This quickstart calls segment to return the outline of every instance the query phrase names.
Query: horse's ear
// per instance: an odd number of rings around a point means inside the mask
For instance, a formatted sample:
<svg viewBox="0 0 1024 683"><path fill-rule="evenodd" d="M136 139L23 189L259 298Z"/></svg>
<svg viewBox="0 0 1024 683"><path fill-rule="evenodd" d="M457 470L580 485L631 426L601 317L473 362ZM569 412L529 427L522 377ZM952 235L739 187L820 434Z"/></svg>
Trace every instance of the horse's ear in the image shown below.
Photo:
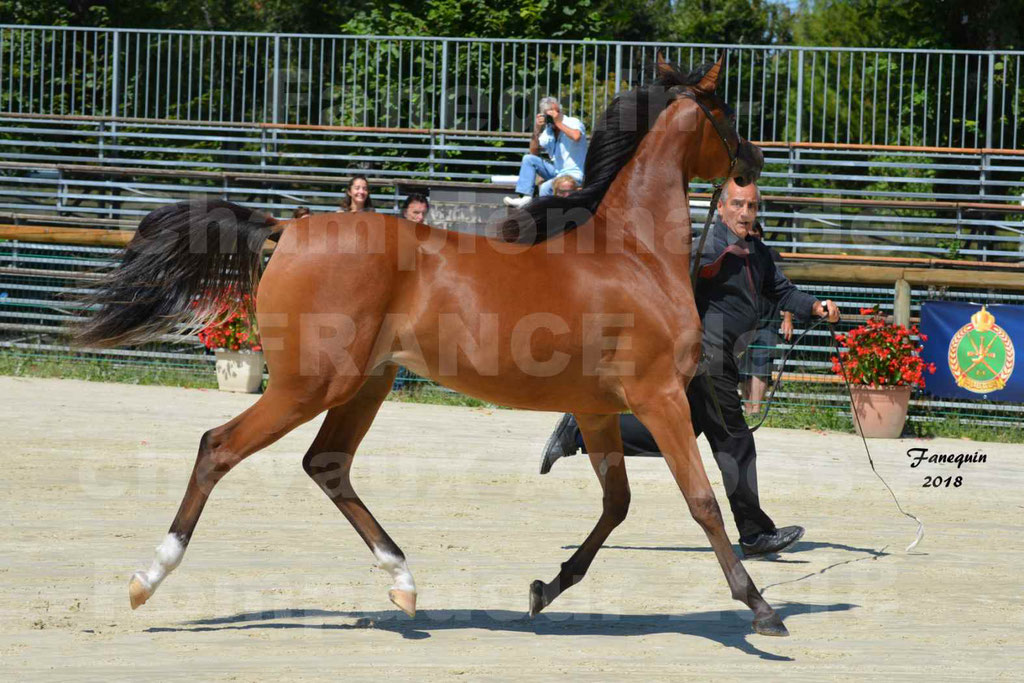
<svg viewBox="0 0 1024 683"><path fill-rule="evenodd" d="M660 50L656 54L656 72L658 77L666 76L673 72L673 67L669 62L665 60Z"/></svg>
<svg viewBox="0 0 1024 683"><path fill-rule="evenodd" d="M700 81L696 86L696 89L709 94L715 92L720 78L725 57L724 50L717 62L714 63L703 76Z"/></svg>

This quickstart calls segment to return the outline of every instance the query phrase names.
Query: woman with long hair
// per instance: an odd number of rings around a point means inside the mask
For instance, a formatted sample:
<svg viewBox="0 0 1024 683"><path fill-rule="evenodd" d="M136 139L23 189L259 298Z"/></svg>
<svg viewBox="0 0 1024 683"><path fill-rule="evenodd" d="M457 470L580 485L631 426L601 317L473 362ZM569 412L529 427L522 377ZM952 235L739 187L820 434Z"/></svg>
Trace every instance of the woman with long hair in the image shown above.
<svg viewBox="0 0 1024 683"><path fill-rule="evenodd" d="M350 181L346 189L346 194L340 199L340 212L374 211L372 199L370 195L367 178L362 175L354 175Z"/></svg>

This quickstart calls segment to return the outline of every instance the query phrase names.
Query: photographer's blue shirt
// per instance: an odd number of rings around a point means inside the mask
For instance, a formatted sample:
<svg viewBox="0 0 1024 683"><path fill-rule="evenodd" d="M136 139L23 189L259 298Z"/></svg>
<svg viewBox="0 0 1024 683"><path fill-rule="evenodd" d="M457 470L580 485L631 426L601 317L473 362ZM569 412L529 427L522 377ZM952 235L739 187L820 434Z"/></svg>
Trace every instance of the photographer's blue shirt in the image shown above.
<svg viewBox="0 0 1024 683"><path fill-rule="evenodd" d="M582 132L578 141L574 141L559 130L557 137L553 134L554 125L547 125L538 137L538 142L541 147L551 158L557 175L569 174L582 179L587 147L586 133L584 124L577 118L563 115L562 123L567 127Z"/></svg>

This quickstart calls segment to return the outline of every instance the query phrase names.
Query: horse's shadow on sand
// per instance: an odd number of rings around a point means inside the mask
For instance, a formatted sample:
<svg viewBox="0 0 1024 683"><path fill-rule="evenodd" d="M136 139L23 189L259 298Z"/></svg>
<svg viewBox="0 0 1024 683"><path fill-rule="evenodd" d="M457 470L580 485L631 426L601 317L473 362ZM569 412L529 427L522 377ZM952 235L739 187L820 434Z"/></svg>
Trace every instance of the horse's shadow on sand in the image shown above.
<svg viewBox="0 0 1024 683"><path fill-rule="evenodd" d="M524 613L506 610L420 610L414 619L395 611L350 611L286 609L282 610L240 613L229 616L192 620L179 627L154 627L145 630L149 633L269 629L318 629L327 630L376 629L388 631L413 640L430 638L433 632L457 629L481 629L494 632L529 633L544 636L637 636L663 634L674 634L704 637L747 654L774 661L792 661L791 658L763 651L747 640L752 635L751 614L741 611L707 611L681 615L545 612L533 619ZM775 608L784 620L804 614L819 612L847 611L858 606L849 603L811 604L792 602ZM768 643L768 638L757 637L758 644ZM797 634L800 620L796 620Z"/></svg>

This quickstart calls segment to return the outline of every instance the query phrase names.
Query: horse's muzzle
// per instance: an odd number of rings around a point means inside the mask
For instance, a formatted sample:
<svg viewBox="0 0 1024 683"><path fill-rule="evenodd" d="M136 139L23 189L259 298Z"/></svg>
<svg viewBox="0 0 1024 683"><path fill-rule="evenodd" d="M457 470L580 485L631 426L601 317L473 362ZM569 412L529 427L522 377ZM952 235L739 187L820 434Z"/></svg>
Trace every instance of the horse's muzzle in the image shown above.
<svg viewBox="0 0 1024 683"><path fill-rule="evenodd" d="M739 146L733 178L738 186L745 186L758 180L764 165L764 157L759 148L746 140L742 140Z"/></svg>

